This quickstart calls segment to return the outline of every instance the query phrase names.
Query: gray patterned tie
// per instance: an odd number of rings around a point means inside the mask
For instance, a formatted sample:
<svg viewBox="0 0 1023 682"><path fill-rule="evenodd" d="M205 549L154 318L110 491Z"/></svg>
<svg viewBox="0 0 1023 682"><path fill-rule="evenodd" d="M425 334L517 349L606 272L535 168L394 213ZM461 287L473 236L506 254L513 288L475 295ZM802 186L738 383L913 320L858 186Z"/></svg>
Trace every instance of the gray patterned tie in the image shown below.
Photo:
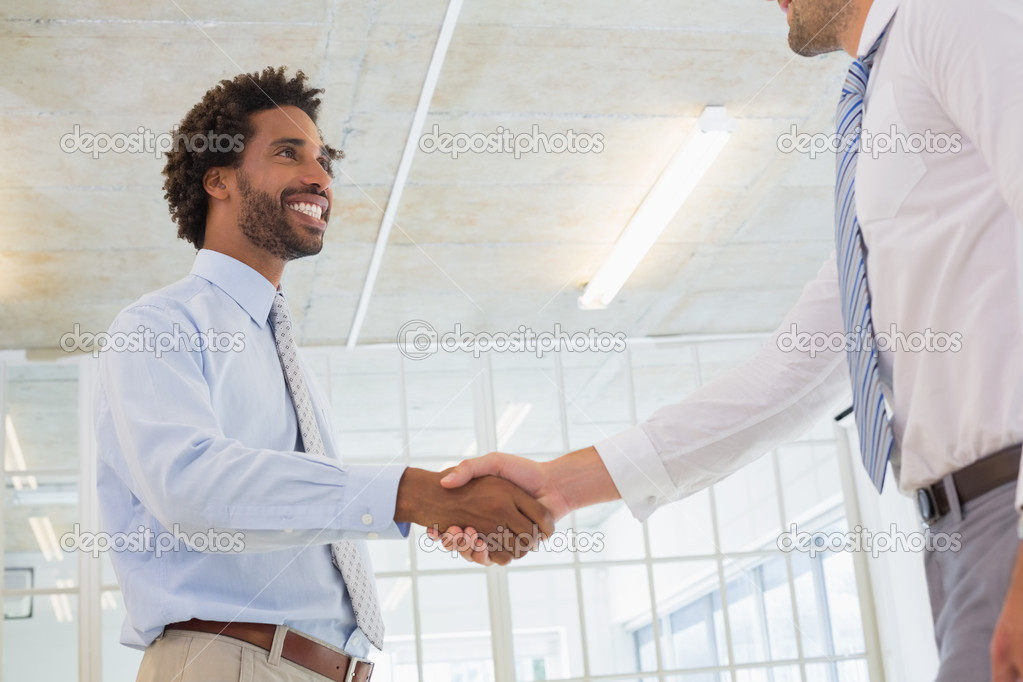
<svg viewBox="0 0 1023 682"><path fill-rule="evenodd" d="M277 351L296 412L301 438L307 453L326 457L326 453L316 421L311 399L300 368L289 312L283 294L277 293L268 318L273 329ZM347 540L341 540L332 545L333 562L341 574L352 602L357 624L375 647L382 650L384 633L384 628L374 581L368 573L364 562L355 543Z"/></svg>

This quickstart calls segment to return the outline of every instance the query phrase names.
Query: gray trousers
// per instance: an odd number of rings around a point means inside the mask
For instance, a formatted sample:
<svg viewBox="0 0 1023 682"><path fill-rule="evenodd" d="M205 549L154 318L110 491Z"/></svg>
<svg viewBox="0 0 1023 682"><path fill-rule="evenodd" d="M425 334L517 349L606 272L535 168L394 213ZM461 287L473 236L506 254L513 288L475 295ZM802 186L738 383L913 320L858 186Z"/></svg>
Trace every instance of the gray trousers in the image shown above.
<svg viewBox="0 0 1023 682"><path fill-rule="evenodd" d="M287 627L279 625L270 652L252 644L235 639L206 633L176 630L168 630L146 649L136 682L330 682L330 678L321 675L282 658L280 652Z"/></svg>
<svg viewBox="0 0 1023 682"><path fill-rule="evenodd" d="M960 534L961 548L957 551L928 551L925 555L925 566L940 663L936 682L991 682L990 644L1011 580L1020 542L1017 536L1017 515L1014 509L1016 482L998 487L960 507L952 500L950 512L929 529L933 533ZM952 484L950 476L945 478L946 489Z"/></svg>

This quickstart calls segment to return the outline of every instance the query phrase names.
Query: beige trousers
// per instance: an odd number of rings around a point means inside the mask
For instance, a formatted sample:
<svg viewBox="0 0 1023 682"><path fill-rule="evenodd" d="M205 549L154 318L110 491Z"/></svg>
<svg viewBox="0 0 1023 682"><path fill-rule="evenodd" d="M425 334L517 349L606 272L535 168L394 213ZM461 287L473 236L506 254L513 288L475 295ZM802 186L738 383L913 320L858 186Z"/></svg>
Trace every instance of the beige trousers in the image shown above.
<svg viewBox="0 0 1023 682"><path fill-rule="evenodd" d="M311 671L281 657L280 652L287 627L278 626L270 652L252 644L228 637L190 631L168 630L146 649L139 671L136 682L330 682L330 678Z"/></svg>

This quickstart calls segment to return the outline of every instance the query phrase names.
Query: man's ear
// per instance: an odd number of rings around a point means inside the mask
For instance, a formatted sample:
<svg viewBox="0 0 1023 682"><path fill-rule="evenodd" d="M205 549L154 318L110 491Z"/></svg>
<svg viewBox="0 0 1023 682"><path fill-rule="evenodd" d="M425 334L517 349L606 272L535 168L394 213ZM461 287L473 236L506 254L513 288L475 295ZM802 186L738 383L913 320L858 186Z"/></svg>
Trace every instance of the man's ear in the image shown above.
<svg viewBox="0 0 1023 682"><path fill-rule="evenodd" d="M229 169L222 167L210 167L205 173L203 179L203 186L206 192L212 197L220 199L225 199L229 196L230 192L229 186L232 181L230 174Z"/></svg>

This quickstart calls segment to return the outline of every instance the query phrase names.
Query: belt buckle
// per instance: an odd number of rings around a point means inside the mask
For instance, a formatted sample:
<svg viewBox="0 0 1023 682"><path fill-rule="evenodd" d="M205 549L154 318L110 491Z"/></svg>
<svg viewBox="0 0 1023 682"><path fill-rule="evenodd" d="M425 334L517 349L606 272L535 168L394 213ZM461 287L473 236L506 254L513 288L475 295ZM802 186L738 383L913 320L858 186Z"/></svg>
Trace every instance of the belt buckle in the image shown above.
<svg viewBox="0 0 1023 682"><path fill-rule="evenodd" d="M918 510L925 526L929 527L939 520L941 517L933 491L930 487L916 489L916 499Z"/></svg>
<svg viewBox="0 0 1023 682"><path fill-rule="evenodd" d="M344 678L344 682L353 682L355 678L358 663L363 663L367 665L369 669L366 678L367 681L371 679L374 667L374 663L368 659L360 658L352 655L350 658L346 673Z"/></svg>

